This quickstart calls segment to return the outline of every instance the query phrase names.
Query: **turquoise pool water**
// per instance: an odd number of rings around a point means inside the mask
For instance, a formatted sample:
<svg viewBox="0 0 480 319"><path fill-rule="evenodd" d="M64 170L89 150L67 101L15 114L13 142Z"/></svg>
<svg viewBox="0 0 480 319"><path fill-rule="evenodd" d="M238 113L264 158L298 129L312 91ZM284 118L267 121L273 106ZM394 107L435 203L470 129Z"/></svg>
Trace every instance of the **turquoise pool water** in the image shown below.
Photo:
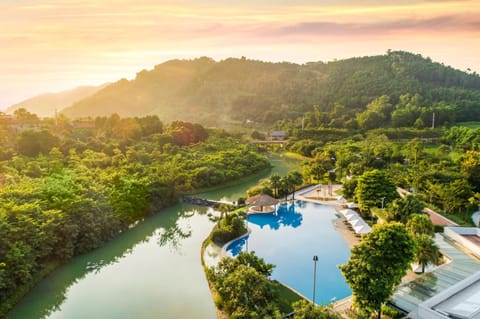
<svg viewBox="0 0 480 319"><path fill-rule="evenodd" d="M234 257L241 251L253 251L268 262L276 265L271 277L285 284L311 300L313 296L313 279L314 267L313 256L318 255L316 280L315 303L324 304L347 297L352 294L337 266L344 263L348 260L350 253L349 248L339 232L334 229L333 220L337 218L335 209L330 206L301 201L297 201L290 203L282 204L278 206L276 214L260 215L250 215L247 220L252 233L248 236L232 243L227 248L227 254Z"/></svg>

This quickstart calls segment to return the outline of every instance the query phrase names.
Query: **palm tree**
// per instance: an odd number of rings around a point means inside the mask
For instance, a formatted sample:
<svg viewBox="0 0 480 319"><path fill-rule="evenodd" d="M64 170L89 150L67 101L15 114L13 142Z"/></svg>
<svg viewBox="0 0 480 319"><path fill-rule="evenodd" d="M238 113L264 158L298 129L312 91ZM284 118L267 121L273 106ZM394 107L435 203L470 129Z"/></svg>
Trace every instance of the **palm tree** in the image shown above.
<svg viewBox="0 0 480 319"><path fill-rule="evenodd" d="M299 186L303 184L303 177L301 173L297 171L293 171L289 173L287 177L287 180L289 184L289 189L291 186L292 192L292 199L294 200L296 186Z"/></svg>
<svg viewBox="0 0 480 319"><path fill-rule="evenodd" d="M281 178L279 174L275 173L270 176L270 184L273 190L273 194L275 198L278 198L278 190L280 186L280 182Z"/></svg>
<svg viewBox="0 0 480 319"><path fill-rule="evenodd" d="M418 264L422 266L422 273L424 273L426 266L430 264L437 264L439 257L439 247L435 243L431 236L423 234L416 237L415 242L416 240L415 260Z"/></svg>
<svg viewBox="0 0 480 319"><path fill-rule="evenodd" d="M283 176L280 178L279 185L279 192L285 196L285 201L287 201L290 188L290 181L288 177L289 176Z"/></svg>

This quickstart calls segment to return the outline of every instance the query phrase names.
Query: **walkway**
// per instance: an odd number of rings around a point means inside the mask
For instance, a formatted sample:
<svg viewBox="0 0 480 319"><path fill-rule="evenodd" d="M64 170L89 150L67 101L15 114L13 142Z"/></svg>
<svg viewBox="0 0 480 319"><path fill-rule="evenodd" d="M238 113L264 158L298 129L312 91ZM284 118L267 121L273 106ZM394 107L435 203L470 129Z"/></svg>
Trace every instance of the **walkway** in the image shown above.
<svg viewBox="0 0 480 319"><path fill-rule="evenodd" d="M480 260L469 254L458 247L448 240L441 234L435 234L435 241L444 255L451 259L451 262L445 264L428 273L423 274L417 279L401 285L394 294L392 298L391 304L407 313L416 309L418 305L447 288L455 284L479 270L480 264Z"/></svg>
<svg viewBox="0 0 480 319"><path fill-rule="evenodd" d="M428 214L430 218L430 219L434 225L449 226L458 226L458 224L445 217L438 213L430 209L425 207L423 210L423 212ZM408 195L411 195L412 193L402 188L398 187L397 186L397 191L402 198Z"/></svg>

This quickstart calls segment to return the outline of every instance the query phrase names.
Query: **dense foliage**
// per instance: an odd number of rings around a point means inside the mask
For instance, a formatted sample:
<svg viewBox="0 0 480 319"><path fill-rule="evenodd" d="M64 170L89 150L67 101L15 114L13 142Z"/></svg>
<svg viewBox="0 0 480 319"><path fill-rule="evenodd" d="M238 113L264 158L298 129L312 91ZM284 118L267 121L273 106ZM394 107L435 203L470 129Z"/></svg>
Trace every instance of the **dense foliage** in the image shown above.
<svg viewBox="0 0 480 319"><path fill-rule="evenodd" d="M358 202L359 208L363 211L367 211L371 209L369 208L383 206L393 201L394 199L399 197L397 192L395 183L390 179L389 179L384 171L373 169L375 170L367 171L361 175L358 179L355 195Z"/></svg>
<svg viewBox="0 0 480 319"><path fill-rule="evenodd" d="M388 223L384 224L378 224L373 227L372 231L363 237L360 243L352 248L350 257L348 263L340 266L342 273L349 284L353 292L354 304L369 313L377 312L379 319L381 318L381 310L382 306L392 295L396 286L400 283L402 278L408 269L413 258L414 250L414 243L403 224L399 223Z"/></svg>
<svg viewBox="0 0 480 319"><path fill-rule="evenodd" d="M341 315L335 312L329 307L319 307L310 302L308 302L305 300L299 300L293 304L294 314L293 318L298 319L341 319L342 317Z"/></svg>
<svg viewBox="0 0 480 319"><path fill-rule="evenodd" d="M282 318L278 306L279 292L269 279L274 266L270 264L266 264L263 259L258 257L253 253L246 253L242 252L235 258L223 258L218 265L209 269L207 274L218 295L216 300L216 304L219 309L224 310L230 318L235 319L260 318Z"/></svg>
<svg viewBox="0 0 480 319"><path fill-rule="evenodd" d="M211 240L218 245L222 246L226 243L246 233L247 231L244 214L237 212L227 213L225 217L221 218L211 233Z"/></svg>
<svg viewBox="0 0 480 319"><path fill-rule="evenodd" d="M386 208L386 219L406 222L411 214L420 213L425 205L443 214L463 225L471 225L471 212L476 209L480 198L479 188L480 182L480 153L477 141L480 135L480 129L455 126L449 129L437 130L438 139L389 139L386 135L378 134L378 130L371 131L364 135L355 133L348 138L326 143L312 139L297 141L293 139L289 141L289 149L297 151L305 150L308 159L305 163L303 172L305 180L323 183L343 183L343 196L349 200L358 201L364 208L371 207ZM399 200L396 190L398 186L413 195ZM467 140L471 141L468 143L461 142Z"/></svg>
<svg viewBox="0 0 480 319"><path fill-rule="evenodd" d="M218 62L205 57L193 60L172 60L156 66L152 71L140 71L133 81L123 79L104 88L92 96L78 102L63 112L70 117L117 114L125 116L142 116L146 114L158 114L169 121L179 119L210 124L222 125L233 120L272 124L278 121L295 122L304 117L305 128L327 127L332 128L367 129L382 127L431 127L434 112L436 125L460 121L480 119L480 112L476 106L480 98L480 77L476 74L468 74L432 61L419 55L398 51L389 51L385 55L347 59L327 63L313 62L302 65L290 63L270 63L245 59L231 58Z"/></svg>
<svg viewBox="0 0 480 319"><path fill-rule="evenodd" d="M8 133L0 137L4 139L3 158L0 169L0 308L22 286L32 281L35 275L52 263L62 263L77 255L87 252L98 247L143 218L177 202L177 193L221 184L269 167L268 160L223 131L207 130L197 124L177 122L165 127L155 115L142 118L121 118L115 115L108 118L98 118L88 121L89 127L79 128L64 118L31 122L26 130L21 124L22 118L17 116L15 123L1 123L0 129Z"/></svg>

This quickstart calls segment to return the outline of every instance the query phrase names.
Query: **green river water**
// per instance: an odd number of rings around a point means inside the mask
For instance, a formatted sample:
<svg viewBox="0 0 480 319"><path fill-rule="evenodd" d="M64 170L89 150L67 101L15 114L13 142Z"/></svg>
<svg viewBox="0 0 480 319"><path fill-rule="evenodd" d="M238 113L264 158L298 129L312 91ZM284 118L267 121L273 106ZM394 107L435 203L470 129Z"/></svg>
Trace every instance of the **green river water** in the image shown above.
<svg viewBox="0 0 480 319"><path fill-rule="evenodd" d="M207 215L213 212L211 209L183 204L179 204L146 219L128 231L122 234L101 248L90 253L77 257L52 273L38 284L8 315L7 319L38 319L42 318L63 319L111 319L187 318L216 318L215 309L200 260L201 245L214 225ZM299 161L273 156L271 160L274 168L269 172L246 179L237 185L203 193L199 196L212 199L226 199L235 201L240 197L245 197L245 191L259 180L274 172L284 175L290 170L299 168Z"/></svg>

